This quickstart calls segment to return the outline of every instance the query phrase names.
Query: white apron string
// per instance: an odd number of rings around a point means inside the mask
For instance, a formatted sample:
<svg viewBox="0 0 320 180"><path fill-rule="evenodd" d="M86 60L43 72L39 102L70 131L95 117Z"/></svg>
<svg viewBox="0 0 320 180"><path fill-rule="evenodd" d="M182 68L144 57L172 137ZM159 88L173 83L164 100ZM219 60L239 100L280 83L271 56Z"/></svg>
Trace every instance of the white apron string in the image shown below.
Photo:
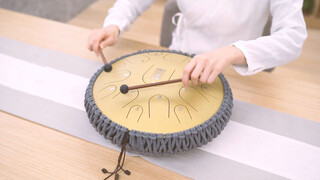
<svg viewBox="0 0 320 180"><path fill-rule="evenodd" d="M177 37L180 37L182 33L183 26L184 16L181 12L177 13L172 17L172 22L175 26L176 24L176 27L175 32ZM178 17L178 18L176 22L176 17Z"/></svg>

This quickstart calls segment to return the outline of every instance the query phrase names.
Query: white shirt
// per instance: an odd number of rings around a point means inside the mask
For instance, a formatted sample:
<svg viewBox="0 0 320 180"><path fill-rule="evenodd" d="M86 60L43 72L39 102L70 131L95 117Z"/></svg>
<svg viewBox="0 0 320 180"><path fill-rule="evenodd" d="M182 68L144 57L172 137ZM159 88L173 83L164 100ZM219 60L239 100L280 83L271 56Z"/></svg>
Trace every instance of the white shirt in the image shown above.
<svg viewBox="0 0 320 180"><path fill-rule="evenodd" d="M234 69L242 75L249 75L254 74L263 70L285 64L296 59L300 55L303 44L307 36L306 28L302 12L302 6L303 0L197 0L176 0L181 13L177 13L178 18L177 22L172 22L177 25L173 35L172 45L168 48L197 54L207 52L223 46L233 45L240 49L246 57L247 65L234 65ZM155 0L117 0L113 7L109 11L104 23L104 27L113 24L119 26L121 33L129 28L130 24L152 4ZM262 36L264 28L267 22L269 17L273 17L269 36Z"/></svg>

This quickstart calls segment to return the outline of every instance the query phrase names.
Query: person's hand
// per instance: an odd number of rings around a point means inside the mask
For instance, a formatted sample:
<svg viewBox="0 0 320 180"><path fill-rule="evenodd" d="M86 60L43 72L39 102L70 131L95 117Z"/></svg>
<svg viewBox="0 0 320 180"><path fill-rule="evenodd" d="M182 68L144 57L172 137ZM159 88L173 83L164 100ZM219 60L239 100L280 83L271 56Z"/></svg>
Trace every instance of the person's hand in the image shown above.
<svg viewBox="0 0 320 180"><path fill-rule="evenodd" d="M99 56L99 49L102 49L107 46L111 46L115 44L118 38L119 32L119 27L115 25L110 25L102 29L95 29L91 34L88 39L88 48L90 51L94 51L97 56Z"/></svg>
<svg viewBox="0 0 320 180"><path fill-rule="evenodd" d="M217 76L225 69L232 64L246 64L246 60L243 54L239 49L234 46L223 47L209 52L197 55L186 65L183 71L182 81L186 89L189 85L189 81L190 77L193 85L198 85L199 81L201 83L205 83L209 84L213 83Z"/></svg>

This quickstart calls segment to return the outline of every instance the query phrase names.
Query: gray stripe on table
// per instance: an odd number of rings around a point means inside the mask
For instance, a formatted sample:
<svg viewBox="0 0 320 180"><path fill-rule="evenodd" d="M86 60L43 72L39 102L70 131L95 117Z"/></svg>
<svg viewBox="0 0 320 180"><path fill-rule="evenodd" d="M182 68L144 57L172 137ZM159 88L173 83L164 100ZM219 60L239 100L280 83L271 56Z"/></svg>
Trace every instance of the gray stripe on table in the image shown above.
<svg viewBox="0 0 320 180"><path fill-rule="evenodd" d="M320 123L287 114L277 111L252 104L237 100L234 100L234 104L233 113L231 117L231 120L267 131L294 139L316 146L320 147ZM0 37L0 53L2 53L40 65L47 66L71 73L88 78L89 78L104 64L90 60L89 60L63 53L30 45L14 40Z"/></svg>
<svg viewBox="0 0 320 180"><path fill-rule="evenodd" d="M283 177L243 164L199 149L193 149L193 150L176 155L167 157L142 157L149 161L154 162L158 165L166 168L169 164L170 168L169 169L194 179L207 180L205 179L211 180L215 179L220 180L233 180L237 179L242 180L268 180L289 179L284 177Z"/></svg>
<svg viewBox="0 0 320 180"><path fill-rule="evenodd" d="M22 42L2 37L0 37L0 53L4 54L42 66L46 66L74 74L87 78L91 78L96 71L103 66L103 63L74 56L64 53L42 48L35 46L30 45Z"/></svg>
<svg viewBox="0 0 320 180"><path fill-rule="evenodd" d="M57 103L35 96L0 85L0 109L4 111L48 127L97 144L110 148L118 150L120 149L104 138L95 131L90 124L85 112L74 108ZM173 156L160 157L144 156L139 154L131 153L129 154L132 155L140 156L149 161L164 168L168 169L183 175L197 179L222 179L226 180L231 179L275 179L273 180L287 179L280 176L246 165L210 153L199 149L195 149L191 151L177 154Z"/></svg>
<svg viewBox="0 0 320 180"><path fill-rule="evenodd" d="M301 141L315 146L320 147L320 123L315 121L310 120L291 115L277 111L252 104L237 100L235 100L231 120L250 126L257 128L277 134Z"/></svg>

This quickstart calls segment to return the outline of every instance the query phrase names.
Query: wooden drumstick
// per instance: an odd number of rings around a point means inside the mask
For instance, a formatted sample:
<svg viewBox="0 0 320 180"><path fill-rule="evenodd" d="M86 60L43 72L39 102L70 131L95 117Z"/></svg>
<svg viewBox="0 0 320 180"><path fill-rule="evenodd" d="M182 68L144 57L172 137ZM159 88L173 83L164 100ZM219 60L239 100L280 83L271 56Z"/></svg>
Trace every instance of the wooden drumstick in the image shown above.
<svg viewBox="0 0 320 180"><path fill-rule="evenodd" d="M128 93L129 90L139 89L149 87L161 85L173 83L180 82L182 81L181 77L180 79L176 79L172 80L164 81L153 83L138 85L134 86L130 86L130 87L125 84L121 85L120 90L121 93L124 94Z"/></svg>
<svg viewBox="0 0 320 180"><path fill-rule="evenodd" d="M104 67L104 71L106 72L110 72L112 69L112 65L106 61L106 59L101 49L99 47L99 52L102 59L105 65Z"/></svg>

